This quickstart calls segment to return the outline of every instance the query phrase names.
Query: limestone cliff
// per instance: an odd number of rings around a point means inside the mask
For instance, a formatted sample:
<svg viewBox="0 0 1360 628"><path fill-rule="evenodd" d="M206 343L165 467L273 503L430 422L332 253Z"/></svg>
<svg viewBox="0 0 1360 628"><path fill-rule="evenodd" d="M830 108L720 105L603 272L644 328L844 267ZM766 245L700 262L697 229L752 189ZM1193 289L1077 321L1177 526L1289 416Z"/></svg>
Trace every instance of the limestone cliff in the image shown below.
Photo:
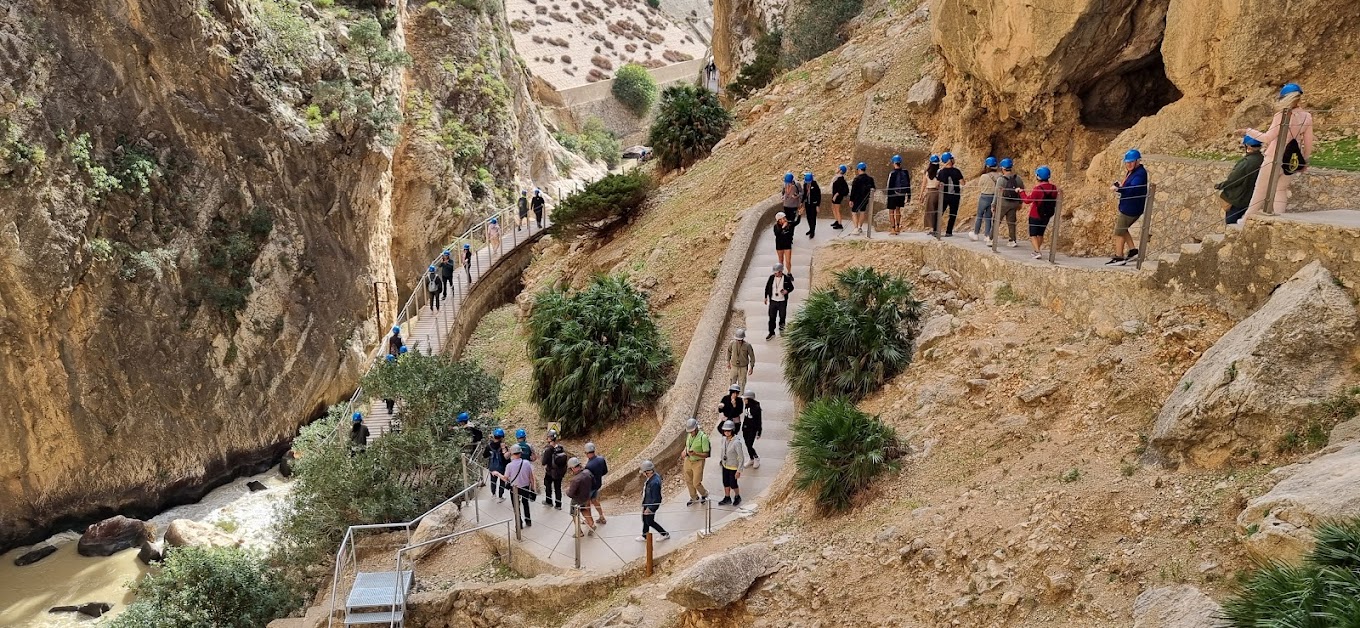
<svg viewBox="0 0 1360 628"><path fill-rule="evenodd" d="M462 230L457 218L504 196L505 183L521 176L552 176L554 145L539 122L494 15L459 5L409 15L404 3L358 2L323 10L295 0L51 0L0 3L0 342L0 545L10 546L62 524L117 510L134 513L190 497L239 468L269 460L311 414L347 394L377 337L371 281L387 282L386 312L394 310L396 280L410 276L414 261L432 255L430 240ZM477 169L442 170L404 143L393 149L398 137L418 136L421 122L408 89L429 58L404 71L396 53L427 38L496 50L501 62L483 66L481 76L499 79L512 105L488 125L464 118L475 106L447 107L442 119L461 123L483 148L479 164L493 175L488 194L431 193L414 181L438 171L438 186L467 191ZM426 29L445 21L458 28Z"/></svg>

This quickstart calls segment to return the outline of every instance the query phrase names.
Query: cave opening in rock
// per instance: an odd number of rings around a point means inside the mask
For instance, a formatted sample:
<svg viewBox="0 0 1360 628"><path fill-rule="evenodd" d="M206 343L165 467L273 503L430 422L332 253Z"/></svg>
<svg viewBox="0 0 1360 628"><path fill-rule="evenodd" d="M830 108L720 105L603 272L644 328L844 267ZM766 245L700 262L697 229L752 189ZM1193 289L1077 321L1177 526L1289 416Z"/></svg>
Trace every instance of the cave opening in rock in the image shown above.
<svg viewBox="0 0 1360 628"><path fill-rule="evenodd" d="M1180 99L1182 94L1167 77L1163 59L1159 49L1148 56L1136 62L1124 66L1116 72L1101 77L1079 94L1082 100L1081 121L1085 126L1098 129L1123 130L1135 125L1141 118L1155 114L1164 107Z"/></svg>

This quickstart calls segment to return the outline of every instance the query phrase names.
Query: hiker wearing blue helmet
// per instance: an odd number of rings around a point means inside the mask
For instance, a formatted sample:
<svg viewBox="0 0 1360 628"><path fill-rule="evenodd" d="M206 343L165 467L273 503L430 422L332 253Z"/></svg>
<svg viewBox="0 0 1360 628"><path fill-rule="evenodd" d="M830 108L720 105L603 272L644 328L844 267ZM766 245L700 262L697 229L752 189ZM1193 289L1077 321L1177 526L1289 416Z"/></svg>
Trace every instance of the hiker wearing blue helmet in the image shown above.
<svg viewBox="0 0 1360 628"><path fill-rule="evenodd" d="M1023 200L1031 205L1028 217L1028 228L1033 249L1032 254L1033 259L1040 259L1047 226L1051 218L1056 214L1058 201L1059 189L1050 182L1052 173L1050 168L1046 166L1041 166L1035 170L1035 175L1039 182L1032 191L1021 191Z"/></svg>
<svg viewBox="0 0 1360 628"><path fill-rule="evenodd" d="M972 230L969 235L970 240L977 241L981 235L985 244L990 246L993 234L993 208L995 204L995 195L997 187L997 182L1000 176L998 172L998 160L992 156L985 158L984 164L985 170L978 180L979 198L977 213Z"/></svg>
<svg viewBox="0 0 1360 628"><path fill-rule="evenodd" d="M1015 172L1013 160L1009 158L1002 158L999 163L1001 170L997 180L997 192L996 206L998 229L1000 222L1004 221L1008 229L1009 247L1014 248L1018 246L1016 233L1017 213L1022 203L1021 192L1025 186L1019 174Z"/></svg>
<svg viewBox="0 0 1360 628"><path fill-rule="evenodd" d="M555 507L560 510L562 499L562 480L566 472L566 462L568 458L558 438L558 433L550 428L546 433L546 441L543 448L542 465L544 469L544 508Z"/></svg>
<svg viewBox="0 0 1360 628"><path fill-rule="evenodd" d="M443 283L443 290L441 293L441 298L447 298L447 293L452 281L456 266L452 260L452 253L448 250L443 250L435 265L438 269Z"/></svg>
<svg viewBox="0 0 1360 628"><path fill-rule="evenodd" d="M802 187L796 182L793 172L786 172L783 177L782 183L780 188L782 213L784 213L790 222L796 224L798 212L801 205L802 197Z"/></svg>
<svg viewBox="0 0 1360 628"><path fill-rule="evenodd" d="M390 398L384 398L383 400L385 404L387 414L390 416L394 414L395 400ZM390 365L396 362L397 356L390 353L385 356L384 365Z"/></svg>
<svg viewBox="0 0 1360 628"><path fill-rule="evenodd" d="M1237 134L1247 136L1263 144L1263 163L1270 166L1260 168L1245 218L1251 218L1257 214L1281 214L1286 212L1294 175L1306 169L1314 148L1313 115L1301 107L1302 89L1297 83L1288 83L1281 88L1271 126L1264 132L1251 128L1238 130Z"/></svg>
<svg viewBox="0 0 1360 628"><path fill-rule="evenodd" d="M893 155L890 161L892 168L889 173L886 186L886 206L889 212L889 232L893 235L899 235L902 229L901 218L901 211L911 199L912 192L910 172L903 167L901 155Z"/></svg>
<svg viewBox="0 0 1360 628"><path fill-rule="evenodd" d="M365 450L369 439L371 435L370 430L364 425L362 413L357 412L352 413L352 425L350 435L350 455L353 456Z"/></svg>
<svg viewBox="0 0 1360 628"><path fill-rule="evenodd" d="M464 453L471 455L479 448L484 438L484 433L472 422L469 412L460 412L456 419L457 427L466 431L469 437L470 444L464 447Z"/></svg>
<svg viewBox="0 0 1360 628"><path fill-rule="evenodd" d="M497 499L498 503L503 502L505 493L508 489L508 485L497 476L498 472L503 474L510 459L508 447L505 441L505 430L501 428L495 428L492 434L493 438L488 444L484 454L487 460L487 468L491 475L491 492Z"/></svg>
<svg viewBox="0 0 1360 628"><path fill-rule="evenodd" d="M517 202L517 214L516 231L519 231L528 225L529 206L530 207L527 190L521 190L520 196Z"/></svg>
<svg viewBox="0 0 1360 628"><path fill-rule="evenodd" d="M1125 174L1123 181L1112 182L1111 190L1119 196L1114 232L1115 242L1115 254L1105 265L1125 265L1139 254L1129 230L1142 217L1147 201L1149 180L1147 171L1141 163L1142 156L1140 151L1135 148L1126 151L1123 158Z"/></svg>
<svg viewBox="0 0 1360 628"><path fill-rule="evenodd" d="M493 261L501 255L501 240L502 236L500 227L498 217L492 216L487 224L485 236L489 251L489 260Z"/></svg>
<svg viewBox="0 0 1360 628"><path fill-rule="evenodd" d="M810 239L814 238L817 224L818 210L822 201L822 197L819 183L815 179L813 173L805 172L803 176L803 193L802 197L803 207L802 215L808 222L808 229L806 234Z"/></svg>
<svg viewBox="0 0 1360 628"><path fill-rule="evenodd" d="M465 269L467 280L470 287L472 281L471 272L472 259L473 255L470 243L464 243L462 249L463 265Z"/></svg>
<svg viewBox="0 0 1360 628"><path fill-rule="evenodd" d="M924 226L929 236L937 236L939 232L938 223L940 198L939 193L939 182L936 177L940 169L940 162L939 155L931 154L928 160L924 175L925 194L923 196L923 210Z"/></svg>
<svg viewBox="0 0 1360 628"><path fill-rule="evenodd" d="M1215 189L1221 190L1220 197L1227 205L1225 212L1225 224L1236 224L1243 218L1250 204L1251 197L1264 159L1261 149L1263 143L1249 136L1243 136L1241 144L1245 152L1244 157L1236 163L1226 180L1216 185Z"/></svg>
<svg viewBox="0 0 1360 628"><path fill-rule="evenodd" d="M944 237L952 237L961 201L961 197L964 179L962 172L955 165L954 156L949 152L944 152L940 157L943 166L936 175L941 187L941 196L942 214L947 212L947 218Z"/></svg>
<svg viewBox="0 0 1360 628"><path fill-rule="evenodd" d="M546 201L540 189L535 188L534 195L531 204L537 226L539 229L543 229L543 221Z"/></svg>
<svg viewBox="0 0 1360 628"><path fill-rule="evenodd" d="M441 296L445 289L445 284L443 279L435 265L429 265L425 279L425 284L430 300L430 306L434 311L439 311L441 306Z"/></svg>
<svg viewBox="0 0 1360 628"><path fill-rule="evenodd" d="M524 455L524 459L533 462L537 460L536 454L532 446L527 441L527 431L521 428L516 430L516 437L517 443L520 447Z"/></svg>
<svg viewBox="0 0 1360 628"><path fill-rule="evenodd" d="M398 325L391 328L391 334L388 340L387 353L399 356L404 348L404 343L401 337L401 329Z"/></svg>
<svg viewBox="0 0 1360 628"><path fill-rule="evenodd" d="M867 172L867 165L860 161L857 165L857 173L851 184L850 197L852 219L856 228L851 235L861 235L865 233L867 226L872 195L876 187L876 182Z"/></svg>
<svg viewBox="0 0 1360 628"><path fill-rule="evenodd" d="M832 196L831 198L834 222L830 225L832 229L838 230L843 229L841 212L843 204L846 203L849 193L849 185L845 178L848 168L843 164L838 167L837 172L832 184Z"/></svg>

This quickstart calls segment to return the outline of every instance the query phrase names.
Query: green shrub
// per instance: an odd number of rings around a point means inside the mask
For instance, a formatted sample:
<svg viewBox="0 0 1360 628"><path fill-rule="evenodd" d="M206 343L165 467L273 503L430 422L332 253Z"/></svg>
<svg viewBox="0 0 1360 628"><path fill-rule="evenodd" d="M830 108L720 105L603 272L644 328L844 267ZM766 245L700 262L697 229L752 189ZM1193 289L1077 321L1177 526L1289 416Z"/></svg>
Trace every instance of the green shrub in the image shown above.
<svg viewBox="0 0 1360 628"><path fill-rule="evenodd" d="M269 568L261 558L247 549L183 547L169 549L159 572L152 572L132 586L137 598L125 611L110 622L110 628L201 628L207 626L226 628L258 628L300 607L304 600L279 571Z"/></svg>
<svg viewBox="0 0 1360 628"><path fill-rule="evenodd" d="M913 298L913 286L900 276L889 276L865 267L855 267L836 273L833 287L814 291L790 323L786 341L784 375L794 393L805 401L822 397L843 396L856 401L879 389L888 380L904 370L912 359L913 345L922 304Z"/></svg>
<svg viewBox="0 0 1360 628"><path fill-rule="evenodd" d="M334 4L335 0L311 0L312 4L320 8L331 8Z"/></svg>
<svg viewBox="0 0 1360 628"><path fill-rule="evenodd" d="M1234 628L1280 627L1323 628L1360 625L1360 519L1324 523L1318 527L1315 537L1315 546L1300 566L1277 563L1268 564L1250 577L1237 593L1223 604L1223 615Z"/></svg>
<svg viewBox="0 0 1360 628"><path fill-rule="evenodd" d="M782 43L782 31L775 30L761 36L756 45L754 59L739 70L738 77L727 86L728 93L734 98L740 99L745 98L755 91L769 84L775 76L778 70Z"/></svg>
<svg viewBox="0 0 1360 628"><path fill-rule="evenodd" d="M851 19L859 14L863 5L863 0L810 0L797 11L797 18L788 20L788 30L786 34L789 46L784 66L794 67L834 49L846 40L841 28Z"/></svg>
<svg viewBox="0 0 1360 628"><path fill-rule="evenodd" d="M250 279L254 263L273 229L273 218L271 213L263 207L257 207L245 216L233 221L218 216L211 221L205 238L202 259L207 268L198 275L198 300L210 302L225 314L230 315L245 307L251 291Z"/></svg>
<svg viewBox="0 0 1360 628"><path fill-rule="evenodd" d="M639 117L645 116L656 100L658 88L656 82L644 66L633 63L628 63L620 67L615 74L612 90L612 94L630 110Z"/></svg>
<svg viewBox="0 0 1360 628"><path fill-rule="evenodd" d="M257 4L258 8L257 15L263 28L258 34L261 50L266 59L273 65L283 67L301 67L317 48L316 36L307 20L300 15L297 4L289 0L260 0Z"/></svg>
<svg viewBox="0 0 1360 628"><path fill-rule="evenodd" d="M819 508L826 512L844 512L852 506L855 498L877 475L898 469L899 446L895 430L876 417L860 412L847 398L818 399L808 405L795 421L790 445L797 467L794 482L798 489L813 491Z"/></svg>
<svg viewBox="0 0 1360 628"><path fill-rule="evenodd" d="M90 182L90 187L86 189L86 198L92 202L98 202L111 192L122 189L122 182L97 161L93 154L93 141L88 133L82 133L69 142L66 147L68 155L76 165L88 175ZM66 140L63 134L62 139Z"/></svg>
<svg viewBox="0 0 1360 628"><path fill-rule="evenodd" d="M529 353L533 363L531 399L539 404L540 414L547 420L561 422L563 436L580 435L607 424L660 397L669 386L674 357L649 312L646 296L631 286L623 276L596 276L588 287L575 293L551 288L537 294L530 319Z"/></svg>
<svg viewBox="0 0 1360 628"><path fill-rule="evenodd" d="M558 131L553 136L566 149L583 157L589 161L598 161L603 160L610 169L617 168L621 161L622 148L618 138L604 127L603 121L595 116L589 116L577 135Z"/></svg>
<svg viewBox="0 0 1360 628"><path fill-rule="evenodd" d="M727 134L731 124L731 115L721 105L716 95L704 88L692 85L677 85L667 88L662 94L658 113L651 127L648 140L662 168L675 169L689 166L708 155L716 144Z"/></svg>
<svg viewBox="0 0 1360 628"><path fill-rule="evenodd" d="M661 5L660 0L645 0L648 6L654 9L660 9Z"/></svg>
<svg viewBox="0 0 1360 628"><path fill-rule="evenodd" d="M639 212L653 187L650 177L640 169L622 174L612 174L591 183L578 193L569 197L556 206L553 211L554 229L568 235L587 233L598 235L609 231L626 222Z"/></svg>
<svg viewBox="0 0 1360 628"><path fill-rule="evenodd" d="M464 361L456 361L445 355L427 355L413 350L397 361L381 363L362 378L361 386L372 398L401 400L400 416L406 426L449 420L463 410L477 416L494 410L499 405L500 381L484 371L476 364Z"/></svg>
<svg viewBox="0 0 1360 628"><path fill-rule="evenodd" d="M1360 414L1360 387L1351 387L1342 390L1318 402L1311 404L1304 412L1282 418L1286 430L1276 441L1275 447L1278 454L1304 453L1318 450L1327 445L1332 428L1338 424Z"/></svg>
<svg viewBox="0 0 1360 628"><path fill-rule="evenodd" d="M159 177L163 174L158 161L155 156L143 148L133 145L124 145L116 164L117 177L120 182L120 187L130 193L134 191L139 195L145 195L151 192L150 184L152 180Z"/></svg>

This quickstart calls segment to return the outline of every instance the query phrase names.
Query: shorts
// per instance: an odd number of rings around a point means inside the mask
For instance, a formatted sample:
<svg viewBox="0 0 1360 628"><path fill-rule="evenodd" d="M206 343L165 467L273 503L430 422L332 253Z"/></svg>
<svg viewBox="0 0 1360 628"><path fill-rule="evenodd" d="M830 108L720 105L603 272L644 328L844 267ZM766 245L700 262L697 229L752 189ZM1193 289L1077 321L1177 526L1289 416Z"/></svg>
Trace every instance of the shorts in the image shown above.
<svg viewBox="0 0 1360 628"><path fill-rule="evenodd" d="M1130 227L1139 220L1140 216L1129 216L1119 212L1113 234L1119 236L1128 235Z"/></svg>
<svg viewBox="0 0 1360 628"><path fill-rule="evenodd" d="M839 205L843 203L846 197L837 194L833 194L830 201L834 204Z"/></svg>
<svg viewBox="0 0 1360 628"><path fill-rule="evenodd" d="M906 199L905 196L889 196L887 199L886 206L888 210L900 209L904 207L906 203Z"/></svg>
<svg viewBox="0 0 1360 628"><path fill-rule="evenodd" d="M722 471L722 484L725 489L739 489L736 475L738 471L735 469L729 469L723 466Z"/></svg>
<svg viewBox="0 0 1360 628"><path fill-rule="evenodd" d="M1050 219L1045 218L1030 218L1028 224L1029 237L1044 237L1049 220Z"/></svg>
<svg viewBox="0 0 1360 628"><path fill-rule="evenodd" d="M851 213L862 213L868 211L869 200L867 198L863 200L852 204L851 209Z"/></svg>
<svg viewBox="0 0 1360 628"><path fill-rule="evenodd" d="M589 498L592 502L598 499L599 489L593 489L590 491Z"/></svg>

